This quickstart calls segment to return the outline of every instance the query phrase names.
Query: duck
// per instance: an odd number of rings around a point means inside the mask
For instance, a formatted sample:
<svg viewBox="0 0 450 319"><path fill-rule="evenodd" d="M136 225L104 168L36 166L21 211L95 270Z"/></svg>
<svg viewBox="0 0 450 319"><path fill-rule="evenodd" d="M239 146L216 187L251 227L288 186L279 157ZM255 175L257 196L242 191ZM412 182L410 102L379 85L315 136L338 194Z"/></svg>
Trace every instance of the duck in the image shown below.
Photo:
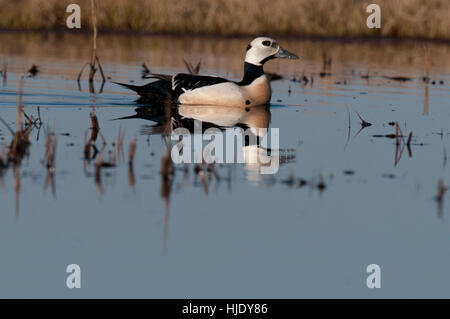
<svg viewBox="0 0 450 319"><path fill-rule="evenodd" d="M265 73L263 67L265 63L273 59L279 58L284 59L298 59L298 56L281 47L277 41L268 37L257 37L251 41L247 47L244 64L244 74L242 80L238 82L215 76L198 75L182 73L177 74L173 76L162 74L151 74L150 78L157 80L141 86L114 82L136 92L140 97L140 102L146 102L155 103L169 100L174 103L184 105L208 105L212 106L216 105L232 107L247 107L263 105L270 103L272 92L269 79Z"/></svg>

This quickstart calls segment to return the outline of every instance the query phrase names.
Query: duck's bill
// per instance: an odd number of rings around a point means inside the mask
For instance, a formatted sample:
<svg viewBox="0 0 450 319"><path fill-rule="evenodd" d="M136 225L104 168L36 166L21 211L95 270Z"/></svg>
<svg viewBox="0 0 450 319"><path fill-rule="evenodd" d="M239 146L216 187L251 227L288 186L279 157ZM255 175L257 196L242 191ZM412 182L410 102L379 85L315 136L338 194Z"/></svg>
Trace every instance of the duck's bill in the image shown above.
<svg viewBox="0 0 450 319"><path fill-rule="evenodd" d="M292 53L281 47L280 47L278 52L274 55L277 58L281 58L294 59L298 59L300 58L296 55Z"/></svg>

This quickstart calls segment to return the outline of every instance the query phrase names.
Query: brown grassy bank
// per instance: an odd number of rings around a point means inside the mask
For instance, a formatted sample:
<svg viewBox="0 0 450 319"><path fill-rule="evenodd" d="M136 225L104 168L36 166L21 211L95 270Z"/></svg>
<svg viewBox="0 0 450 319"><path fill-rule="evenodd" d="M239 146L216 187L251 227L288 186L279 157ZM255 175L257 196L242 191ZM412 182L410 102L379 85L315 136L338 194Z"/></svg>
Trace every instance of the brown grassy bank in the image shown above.
<svg viewBox="0 0 450 319"><path fill-rule="evenodd" d="M378 36L408 38L450 39L450 0L381 0L373 1L351 0L188 0L97 0L97 11L99 31L174 33L196 33L229 35L276 34L329 37L353 37ZM0 0L0 29L13 30L25 30L64 29L67 14L64 10L69 3L78 3L82 10L82 30L86 31L90 29L90 0ZM368 4L374 2L380 4L382 11L382 29L367 29L365 22L368 15L365 10Z"/></svg>

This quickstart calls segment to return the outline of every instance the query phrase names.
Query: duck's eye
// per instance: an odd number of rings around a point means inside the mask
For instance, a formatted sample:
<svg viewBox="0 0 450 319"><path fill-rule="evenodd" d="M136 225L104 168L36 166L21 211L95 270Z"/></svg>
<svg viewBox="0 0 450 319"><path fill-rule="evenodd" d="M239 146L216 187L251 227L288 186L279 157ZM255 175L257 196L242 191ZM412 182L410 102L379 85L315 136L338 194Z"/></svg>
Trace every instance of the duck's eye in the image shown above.
<svg viewBox="0 0 450 319"><path fill-rule="evenodd" d="M271 42L267 40L266 40L261 43L265 46L270 46L271 44Z"/></svg>

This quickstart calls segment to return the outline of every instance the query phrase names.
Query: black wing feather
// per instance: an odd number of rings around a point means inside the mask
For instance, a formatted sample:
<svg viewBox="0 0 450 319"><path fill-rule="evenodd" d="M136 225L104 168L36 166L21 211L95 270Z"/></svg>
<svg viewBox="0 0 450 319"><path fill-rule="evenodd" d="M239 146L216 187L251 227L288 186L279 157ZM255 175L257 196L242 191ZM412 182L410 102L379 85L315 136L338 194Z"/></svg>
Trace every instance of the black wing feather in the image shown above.
<svg viewBox="0 0 450 319"><path fill-rule="evenodd" d="M205 76L186 74L182 73L174 76L172 86L173 92L175 96L179 96L180 94L184 93L184 90L191 90L203 87L221 83L230 82L229 80L223 78L211 76Z"/></svg>

